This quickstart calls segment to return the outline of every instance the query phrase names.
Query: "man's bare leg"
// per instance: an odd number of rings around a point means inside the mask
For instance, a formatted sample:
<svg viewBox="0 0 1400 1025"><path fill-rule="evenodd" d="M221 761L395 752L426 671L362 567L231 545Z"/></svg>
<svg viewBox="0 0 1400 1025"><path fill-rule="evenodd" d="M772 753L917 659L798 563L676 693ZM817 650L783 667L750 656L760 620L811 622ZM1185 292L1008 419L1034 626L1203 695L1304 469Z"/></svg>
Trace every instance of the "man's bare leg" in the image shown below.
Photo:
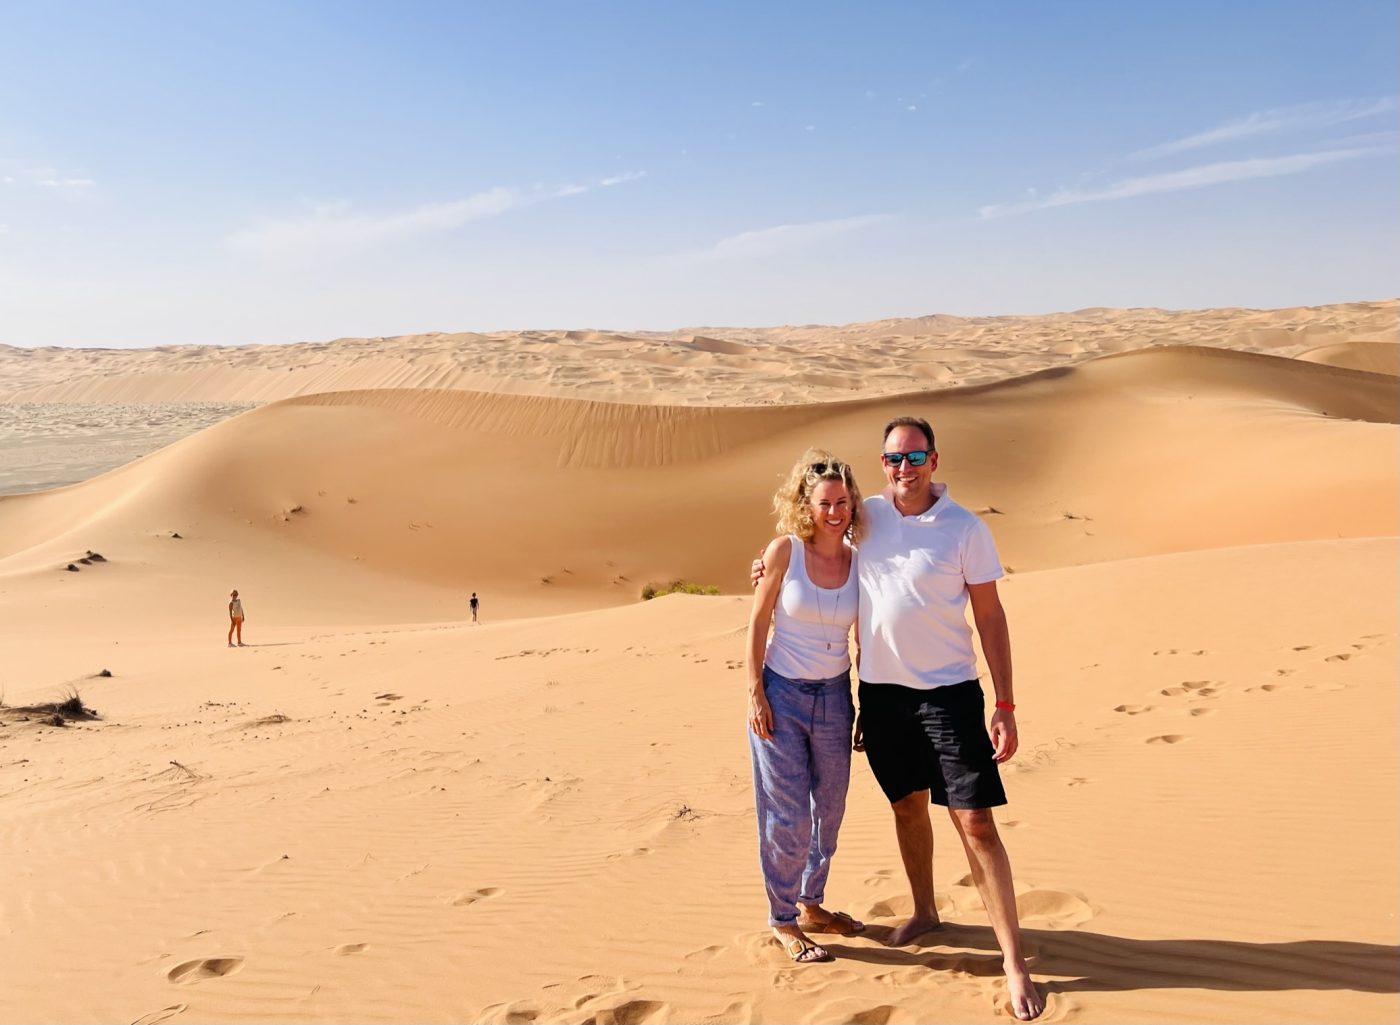
<svg viewBox="0 0 1400 1025"><path fill-rule="evenodd" d="M913 899L913 910L910 918L894 930L888 941L890 946L904 946L920 935L938 927L942 924L935 906L933 874L933 835L929 812L929 791L925 789L910 794L892 804L899 847Z"/></svg>
<svg viewBox="0 0 1400 1025"><path fill-rule="evenodd" d="M1034 1020L1044 1009L1044 1001L1032 981L1023 953L1009 857L997 831L992 813L989 809L950 809L950 815L964 846L973 878L987 911L995 934L1003 954L1004 967L1013 1014L1020 1020Z"/></svg>

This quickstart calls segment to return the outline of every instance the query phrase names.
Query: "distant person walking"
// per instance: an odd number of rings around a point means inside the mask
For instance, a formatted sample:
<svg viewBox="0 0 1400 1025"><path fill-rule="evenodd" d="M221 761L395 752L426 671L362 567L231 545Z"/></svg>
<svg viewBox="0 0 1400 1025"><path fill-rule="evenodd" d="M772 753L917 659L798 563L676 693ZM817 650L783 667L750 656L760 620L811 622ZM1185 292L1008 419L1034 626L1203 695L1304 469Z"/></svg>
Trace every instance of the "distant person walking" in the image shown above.
<svg viewBox="0 0 1400 1025"><path fill-rule="evenodd" d="M228 609L230 620L230 624L228 636L228 646L234 647L235 632L237 637L237 646L245 646L242 640L241 631L245 616L238 590L234 589L231 593Z"/></svg>
<svg viewBox="0 0 1400 1025"><path fill-rule="evenodd" d="M476 623L478 619L479 599L474 591L470 598L469 603L471 614L472 622Z"/></svg>

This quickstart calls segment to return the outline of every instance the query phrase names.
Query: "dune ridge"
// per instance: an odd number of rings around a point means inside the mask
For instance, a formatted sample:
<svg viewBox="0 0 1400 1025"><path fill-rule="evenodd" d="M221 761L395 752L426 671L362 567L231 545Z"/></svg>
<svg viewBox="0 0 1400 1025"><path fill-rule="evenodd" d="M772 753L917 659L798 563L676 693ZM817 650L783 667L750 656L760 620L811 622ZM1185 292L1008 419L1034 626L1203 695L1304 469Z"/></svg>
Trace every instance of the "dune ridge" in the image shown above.
<svg viewBox="0 0 1400 1025"><path fill-rule="evenodd" d="M441 333L277 345L160 347L151 349L0 348L0 402L266 402L309 393L367 388L447 388L520 394L579 396L668 405L794 403L907 392L926 384L953 385L982 383L1114 352L1163 345L1192 344L1289 356L1328 345L1396 342L1397 300L1271 310L1089 310L1032 316L956 317L942 315L836 326L805 325L768 328L695 328L676 331L541 331Z"/></svg>
<svg viewBox="0 0 1400 1025"><path fill-rule="evenodd" d="M73 550L131 545L171 569L196 549L217 561L236 551L255 564L275 548L275 560L312 559L307 587L333 586L342 605L357 594L367 616L381 576L414 581L421 589L394 614L410 620L441 617L453 585L492 590L503 613L521 615L635 601L647 581L685 579L742 591L748 555L767 537L770 493L793 458L813 443L851 459L867 491L879 488L878 427L894 414L922 412L937 426L947 479L969 508L996 510L996 531L1007 564L1025 570L1244 543L1388 535L1396 521L1397 382L1394 378L1258 355L1163 348L981 386L818 405L746 407L670 407L437 390L366 390L301 397L263 406L82 485L0 500L0 572L41 572ZM278 615L295 615L292 601L275 597ZM1288 501L1301 494L1327 496L1327 502ZM196 543L170 547L170 531Z"/></svg>

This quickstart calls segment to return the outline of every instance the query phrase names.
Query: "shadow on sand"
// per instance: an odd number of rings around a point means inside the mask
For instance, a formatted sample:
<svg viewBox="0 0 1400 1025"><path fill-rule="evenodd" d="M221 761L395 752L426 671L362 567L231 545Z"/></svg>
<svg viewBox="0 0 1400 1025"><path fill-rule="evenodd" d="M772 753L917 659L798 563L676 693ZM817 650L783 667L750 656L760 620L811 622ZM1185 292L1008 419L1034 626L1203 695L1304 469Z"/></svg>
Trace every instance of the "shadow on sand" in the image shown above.
<svg viewBox="0 0 1400 1025"><path fill-rule="evenodd" d="M1400 947L1339 940L1313 940L1267 943L1206 939L1135 939L1078 930L1043 930L1022 929L1030 967L1044 993L1080 993L1182 988L1225 991L1341 990L1371 993L1400 993ZM990 927L950 923L920 938L913 948L876 949L823 942L839 958L883 964L913 965L996 977L1002 973L999 949ZM892 930L872 924L864 935L882 942Z"/></svg>

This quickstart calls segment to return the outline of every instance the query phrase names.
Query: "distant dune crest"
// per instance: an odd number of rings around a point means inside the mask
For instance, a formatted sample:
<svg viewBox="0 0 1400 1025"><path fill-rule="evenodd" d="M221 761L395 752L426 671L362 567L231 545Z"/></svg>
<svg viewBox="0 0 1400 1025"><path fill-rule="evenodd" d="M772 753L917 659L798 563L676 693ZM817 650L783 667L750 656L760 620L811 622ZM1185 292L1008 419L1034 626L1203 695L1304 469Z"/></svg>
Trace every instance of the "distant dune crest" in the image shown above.
<svg viewBox="0 0 1400 1025"><path fill-rule="evenodd" d="M1035 316L956 317L945 314L835 326L810 325L764 328L696 328L672 332L585 330L441 333L295 344L224 347L188 345L131 350L0 347L0 402L266 402L321 392L392 388L423 388L573 397L659 405L739 405L790 404L903 393L917 388L983 384L1109 354L1164 345L1192 345L1294 356L1307 352L1324 354L1314 360L1374 372L1394 365L1396 300L1270 310L1091 309Z"/></svg>

